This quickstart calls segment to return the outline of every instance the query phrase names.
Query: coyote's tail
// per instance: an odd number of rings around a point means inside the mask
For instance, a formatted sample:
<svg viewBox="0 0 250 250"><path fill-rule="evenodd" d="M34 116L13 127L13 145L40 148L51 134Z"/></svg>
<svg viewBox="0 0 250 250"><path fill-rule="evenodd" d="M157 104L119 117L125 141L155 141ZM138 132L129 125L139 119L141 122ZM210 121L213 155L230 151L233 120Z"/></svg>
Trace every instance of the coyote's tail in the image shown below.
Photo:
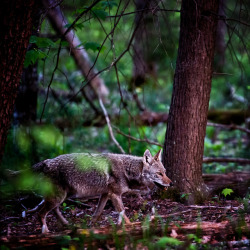
<svg viewBox="0 0 250 250"><path fill-rule="evenodd" d="M45 161L40 161L42 162L37 163L32 166L32 170L35 172L43 172L43 170L46 165Z"/></svg>

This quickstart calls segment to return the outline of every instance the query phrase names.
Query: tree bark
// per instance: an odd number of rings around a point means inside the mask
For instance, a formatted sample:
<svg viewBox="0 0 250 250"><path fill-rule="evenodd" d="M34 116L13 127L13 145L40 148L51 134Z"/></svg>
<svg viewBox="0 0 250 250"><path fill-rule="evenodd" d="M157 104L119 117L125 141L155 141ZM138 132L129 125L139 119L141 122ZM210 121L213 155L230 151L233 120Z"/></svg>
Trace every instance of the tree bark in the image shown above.
<svg viewBox="0 0 250 250"><path fill-rule="evenodd" d="M94 93L104 101L107 96L108 96L109 92L103 80L99 76L93 77L96 73L95 67L91 69L92 65L88 55L85 49L81 46L79 46L81 43L76 34L71 30L65 35L65 39L69 44L69 48L70 52L79 68L88 81L90 81L90 85L93 89ZM59 6L54 8L49 9L51 5L52 7L54 0L43 0L43 4L45 8L50 10L48 12L48 17L51 24L57 33L62 36L68 28L64 26L68 24L66 19L63 14Z"/></svg>
<svg viewBox="0 0 250 250"><path fill-rule="evenodd" d="M23 67L23 64L32 28L36 0L4 0L1 2L0 15L0 58L1 62L0 67L0 162L4 152L4 147L6 142L8 130L10 126L11 120L13 113L14 105L19 85Z"/></svg>
<svg viewBox="0 0 250 250"><path fill-rule="evenodd" d="M174 185L180 192L188 194L188 203L198 203L203 201L207 196L209 191L202 179L202 167L204 144L211 87L212 69L214 54L217 19L216 14L218 11L219 0L213 0L209 1L203 0L187 0L182 1L181 18L179 45L172 98L168 120L164 149L163 161L169 178L173 181Z"/></svg>

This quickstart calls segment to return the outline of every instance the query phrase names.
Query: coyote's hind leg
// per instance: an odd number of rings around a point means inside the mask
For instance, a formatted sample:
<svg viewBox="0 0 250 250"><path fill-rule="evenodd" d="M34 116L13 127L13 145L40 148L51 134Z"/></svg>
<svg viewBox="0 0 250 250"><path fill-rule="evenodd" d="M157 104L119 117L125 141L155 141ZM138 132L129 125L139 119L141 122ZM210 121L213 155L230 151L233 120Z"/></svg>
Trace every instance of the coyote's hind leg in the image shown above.
<svg viewBox="0 0 250 250"><path fill-rule="evenodd" d="M59 210L59 208L60 204L64 201L67 195L67 192L58 187L58 189L53 195L46 198L44 204L44 205L40 211L39 210L39 215L41 220L42 226L42 233L47 233L49 232L46 221L46 218L48 214L51 210L55 209L57 215L62 222L64 224L68 224L67 220L65 219Z"/></svg>

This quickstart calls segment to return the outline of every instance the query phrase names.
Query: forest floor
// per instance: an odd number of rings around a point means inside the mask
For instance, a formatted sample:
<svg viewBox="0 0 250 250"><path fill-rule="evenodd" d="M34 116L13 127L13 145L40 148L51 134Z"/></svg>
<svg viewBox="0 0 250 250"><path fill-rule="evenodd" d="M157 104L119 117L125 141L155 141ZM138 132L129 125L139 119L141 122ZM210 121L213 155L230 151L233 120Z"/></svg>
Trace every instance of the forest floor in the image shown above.
<svg viewBox="0 0 250 250"><path fill-rule="evenodd" d="M25 247L25 249L33 249L34 246L39 249L62 249L62 245L58 244L58 236L68 235L66 246L71 249L69 240L76 238L71 235L79 234L85 237L95 234L100 237L92 237L92 240L99 241L95 248L104 249L114 249L118 248L115 242L115 234L120 235L119 237L124 233L131 238L123 242L123 248L128 244L126 249L150 249L145 241L145 237L149 240L152 248L152 242L156 242L163 236L171 237L180 240L186 244L196 243L196 249L210 249L208 246L216 247L216 249L250 249L250 207L249 200L243 199L225 200L216 196L202 205L196 206L188 206L178 202L174 202L168 199L163 199L162 195L156 194L138 199L138 196L124 195L123 200L126 210L126 214L131 220L132 226L120 228L115 226L119 216L112 206L111 201L107 203L101 218L92 228L88 226L98 201L98 199L86 200L66 200L62 205L61 210L65 218L73 225L66 228L60 224L55 214L52 211L47 217L47 223L51 233L45 236L41 234L41 226L37 214L29 214L23 218L21 213L27 208L34 208L42 199L33 193L25 194L21 193L8 200L1 200L0 207L0 247L2 244L10 248ZM99 235L110 235L113 240L106 241ZM133 238L133 247L131 247L131 239ZM135 239L144 239L144 241L139 241ZM156 212L152 213L153 206ZM182 249L189 249L182 246ZM170 244L179 244L170 242ZM148 219L152 220L151 224Z"/></svg>

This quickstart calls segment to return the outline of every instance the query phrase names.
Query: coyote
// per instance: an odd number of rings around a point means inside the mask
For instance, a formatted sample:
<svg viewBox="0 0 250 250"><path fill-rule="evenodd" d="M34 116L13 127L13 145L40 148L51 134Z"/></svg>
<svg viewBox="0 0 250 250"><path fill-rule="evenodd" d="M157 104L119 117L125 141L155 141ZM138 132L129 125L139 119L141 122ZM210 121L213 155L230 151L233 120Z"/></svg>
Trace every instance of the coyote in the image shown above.
<svg viewBox="0 0 250 250"><path fill-rule="evenodd" d="M59 209L60 204L68 197L73 196L78 198L100 196L98 204L93 216L92 223L96 222L100 216L108 199L110 198L116 210L123 216L125 223L130 224L130 221L124 212L125 209L122 200L122 194L127 192L140 193L140 188L144 187L147 188L152 186L152 183L161 188L166 189L170 186L171 180L166 176L164 167L161 162L161 150L153 157L148 149L147 149L142 157L138 157L129 155L105 153L103 154L98 154L76 153L61 155L55 158L42 161L32 166L32 168L35 172L42 173L51 180L53 187L52 195L45 197L43 201L35 208L26 212L33 212L40 209L39 214L42 224L42 233L49 232L46 222L46 217L49 212L54 209L58 217L64 225L69 223L63 216Z"/></svg>

